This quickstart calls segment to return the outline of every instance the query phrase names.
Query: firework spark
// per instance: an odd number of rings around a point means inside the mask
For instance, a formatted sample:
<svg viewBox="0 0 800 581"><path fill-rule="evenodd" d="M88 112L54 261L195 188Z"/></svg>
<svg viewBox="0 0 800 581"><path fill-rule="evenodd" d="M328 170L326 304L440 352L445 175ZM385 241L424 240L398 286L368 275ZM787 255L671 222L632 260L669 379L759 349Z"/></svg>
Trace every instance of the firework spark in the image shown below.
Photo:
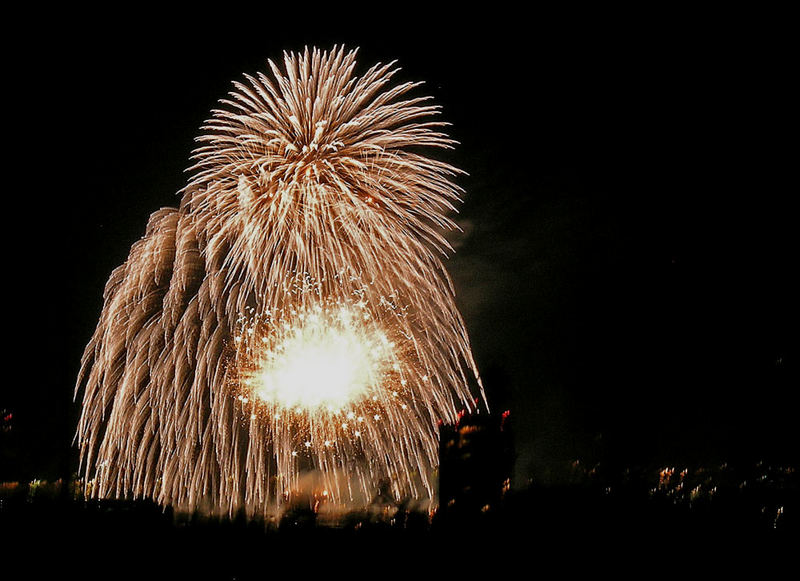
<svg viewBox="0 0 800 581"><path fill-rule="evenodd" d="M269 60L272 75L245 76L204 127L179 208L162 209L151 216L145 236L133 246L126 262L111 274L98 327L84 353L76 394L83 391L83 407L77 433L84 475L96 497L150 497L183 510L229 515L242 509L250 516L276 515L301 491L303 474L312 470L329 503L348 507L368 501L381 482L389 481L395 498L435 499L438 422L455 422L459 410L477 405L468 387L472 376L480 384L463 322L454 302L454 289L440 259L452 251L442 233L455 225L448 216L462 193L452 181L458 169L418 153L423 147L452 148L428 98L408 96L418 83L389 84L397 70L393 64L377 65L355 77L356 52L336 49L285 54L283 70Z"/></svg>

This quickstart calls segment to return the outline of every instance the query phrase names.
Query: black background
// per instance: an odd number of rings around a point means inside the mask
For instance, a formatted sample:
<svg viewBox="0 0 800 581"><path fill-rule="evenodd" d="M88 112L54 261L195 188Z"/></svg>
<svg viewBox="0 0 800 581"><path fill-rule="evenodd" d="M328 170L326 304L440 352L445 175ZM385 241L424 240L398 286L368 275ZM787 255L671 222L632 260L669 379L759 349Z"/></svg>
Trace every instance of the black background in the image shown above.
<svg viewBox="0 0 800 581"><path fill-rule="evenodd" d="M467 192L458 220L464 231L451 237L458 250L448 262L493 411L511 410L517 442L517 478L549 478L562 460L592 456L617 464L757 457L796 458L798 431L792 397L797 387L796 251L796 93L787 18L780 14L670 12L514 13L501 10L431 16L427 7L348 8L352 13L321 13L306 5L256 13L224 6L205 13L46 14L10 23L24 31L19 40L5 40L4 155L7 340L13 345L0 406L13 412L12 431L4 435L3 478L53 477L75 469L77 453L71 445L79 410L72 396L80 357L99 316L105 280L144 231L148 216L160 207L177 205L195 135L215 104L243 74L266 70L266 59L308 46L360 46L360 72L378 61L398 60L401 79L426 81L420 92L433 95L460 146L443 157L469 173L458 181Z"/></svg>

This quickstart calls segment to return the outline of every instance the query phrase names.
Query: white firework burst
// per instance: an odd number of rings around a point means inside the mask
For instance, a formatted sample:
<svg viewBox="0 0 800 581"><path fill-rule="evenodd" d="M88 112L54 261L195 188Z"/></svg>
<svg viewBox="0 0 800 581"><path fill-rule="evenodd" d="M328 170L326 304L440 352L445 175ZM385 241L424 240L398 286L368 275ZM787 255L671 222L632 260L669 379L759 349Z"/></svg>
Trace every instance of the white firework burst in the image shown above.
<svg viewBox="0 0 800 581"><path fill-rule="evenodd" d="M455 422L459 409L477 406L468 384L480 385L465 327L454 301L454 289L440 259L451 251L442 233L455 226L448 216L460 200L460 190L452 181L458 169L419 153L425 148L453 147L427 97L408 97L417 83L390 84L395 64L377 65L355 77L356 52L338 48L285 54L283 71L270 60L271 75L245 76L204 127L180 206L153 213L143 238L134 245L126 262L111 274L98 326L84 354L77 390L84 393L78 436L84 474L97 497L149 497L182 510L229 515L243 508L249 516L274 516L299 493L304 471L315 471L317 485L332 505L347 507L367 502L379 482L388 480L396 498L434 499L438 446L438 421Z"/></svg>

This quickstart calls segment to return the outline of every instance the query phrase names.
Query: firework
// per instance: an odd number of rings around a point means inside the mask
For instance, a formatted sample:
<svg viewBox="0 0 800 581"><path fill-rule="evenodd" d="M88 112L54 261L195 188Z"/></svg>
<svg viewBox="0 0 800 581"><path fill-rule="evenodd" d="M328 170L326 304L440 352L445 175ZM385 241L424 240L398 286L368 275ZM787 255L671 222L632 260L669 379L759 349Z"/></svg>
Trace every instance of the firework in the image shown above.
<svg viewBox="0 0 800 581"><path fill-rule="evenodd" d="M244 76L203 128L180 206L152 214L145 234L107 281L99 324L85 351L76 393L83 392L83 405L77 433L84 476L97 497L149 497L182 510L230 515L242 509L250 516L276 515L302 491L305 474L314 473L314 486L334 507L367 503L380 484L388 481L396 499L435 499L435 470L438 464L438 422L454 422L460 410L477 406L468 384L480 385L464 324L454 302L454 290L440 259L452 251L442 233L455 226L448 216L460 200L455 167L420 154L424 148L452 148L429 98L409 96L418 83L390 84L397 70L393 64L377 65L355 77L356 52L337 49L284 55L283 70L270 60L271 75Z"/></svg>

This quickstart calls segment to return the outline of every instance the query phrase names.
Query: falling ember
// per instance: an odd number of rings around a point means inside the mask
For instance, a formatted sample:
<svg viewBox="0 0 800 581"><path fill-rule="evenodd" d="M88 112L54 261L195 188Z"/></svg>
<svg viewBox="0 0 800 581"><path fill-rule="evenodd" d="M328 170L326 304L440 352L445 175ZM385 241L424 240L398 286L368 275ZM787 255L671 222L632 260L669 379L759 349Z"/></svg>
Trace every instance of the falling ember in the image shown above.
<svg viewBox="0 0 800 581"><path fill-rule="evenodd" d="M458 169L420 154L420 147L452 147L426 97L406 97L418 84L389 85L396 68L376 64L361 77L353 76L356 54L339 49L285 55L283 70L270 61L271 75L246 76L207 123L194 154L193 172L178 209L165 208L152 215L145 236L132 247L128 260L111 274L98 327L84 353L77 389L83 391L83 406L77 434L85 479L95 482L90 494L100 497L149 497L178 509L230 515L242 509L250 516L274 516L303 491L308 475L313 474L314 495L323 494L327 506L354 507L367 503L382 482L388 481L394 497L434 502L439 422L454 423L460 410L478 405L468 387L470 375L480 384L462 319L455 306L452 285L439 257L451 251L441 231L455 227L448 215L459 201L460 189L451 182Z"/></svg>

